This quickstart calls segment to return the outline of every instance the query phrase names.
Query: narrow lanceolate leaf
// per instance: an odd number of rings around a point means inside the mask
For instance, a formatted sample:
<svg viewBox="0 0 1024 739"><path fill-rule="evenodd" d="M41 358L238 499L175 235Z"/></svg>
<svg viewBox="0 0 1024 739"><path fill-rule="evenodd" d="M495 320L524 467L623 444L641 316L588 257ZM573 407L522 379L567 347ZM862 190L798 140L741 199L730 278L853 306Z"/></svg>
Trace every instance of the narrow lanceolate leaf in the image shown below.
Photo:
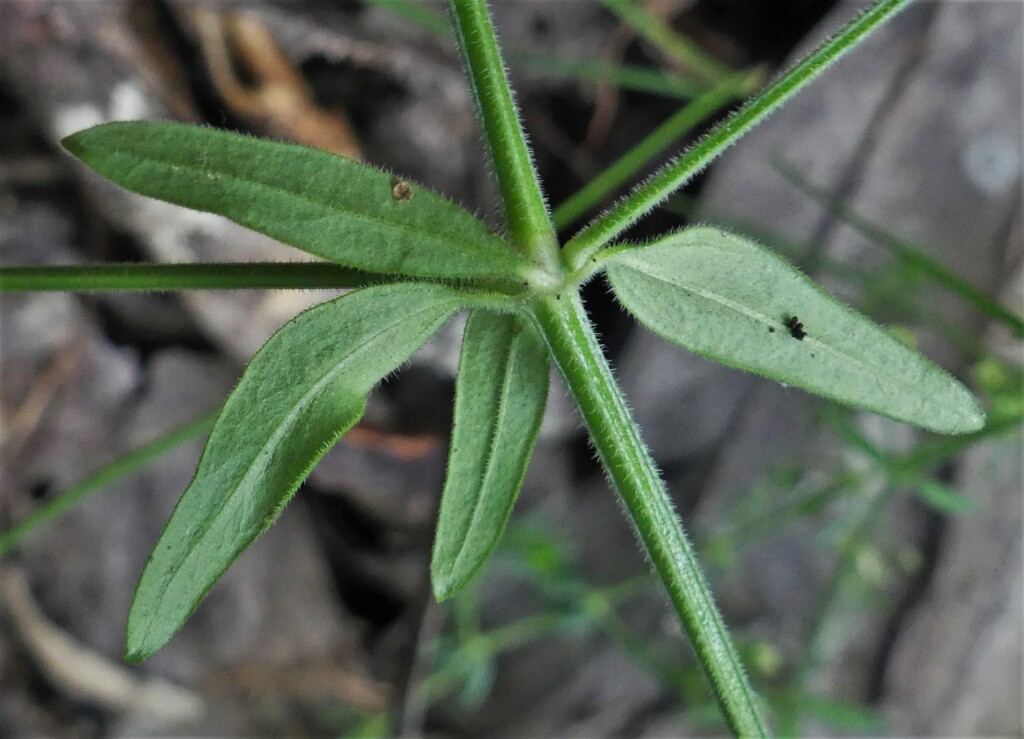
<svg viewBox="0 0 1024 739"><path fill-rule="evenodd" d="M320 150L189 125L147 122L117 122L94 127L63 139L65 148L103 176L134 192L202 211L218 214L317 256L348 266L373 272L433 278L488 278L520 280L530 265L472 215L433 192L363 164Z"/></svg>
<svg viewBox="0 0 1024 739"><path fill-rule="evenodd" d="M149 657L172 637L227 567L273 522L315 462L362 416L366 395L377 382L407 359L463 302L459 294L442 286L405 284L368 288L316 307L295 318L275 334L253 358L214 425L194 479L181 498L143 572L128 619L126 658L135 662Z"/></svg>
<svg viewBox="0 0 1024 739"><path fill-rule="evenodd" d="M715 228L693 228L641 248L625 250L609 258L608 274L618 299L644 324L668 340L721 363L762 374L849 405L860 407L941 433L965 433L982 427L985 418L976 400L967 389L934 364L861 315L823 291L792 266L768 250L744 238Z"/></svg>
<svg viewBox="0 0 1024 739"><path fill-rule="evenodd" d="M521 485L543 415L547 395L549 362L545 345L531 324L520 317L477 311L470 315L464 335L456 393L454 429L446 484L443 493L431 567L433 589L438 600L444 600L466 585L494 548L504 528Z"/></svg>

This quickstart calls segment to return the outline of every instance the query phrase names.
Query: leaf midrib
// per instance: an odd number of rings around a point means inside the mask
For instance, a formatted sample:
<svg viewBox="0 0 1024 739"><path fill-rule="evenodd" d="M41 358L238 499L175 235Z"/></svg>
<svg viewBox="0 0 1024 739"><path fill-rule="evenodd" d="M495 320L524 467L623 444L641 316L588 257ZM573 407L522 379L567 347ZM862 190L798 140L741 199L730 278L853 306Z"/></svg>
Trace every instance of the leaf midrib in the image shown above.
<svg viewBox="0 0 1024 739"><path fill-rule="evenodd" d="M250 186L282 194L326 211L331 215L346 217L382 228L390 229L408 237L413 237L449 248L453 245L458 245L465 253L471 253L460 240L455 239L445 240L432 235L431 231L411 229L398 222L377 218L363 211L342 209L336 205L309 197L301 191L292 189L282 185L262 182L218 170L211 170L132 151L120 151L120 155L190 173L224 178ZM488 251L488 256L493 256L507 260L512 253L504 248L504 242L496 237L481 234L482 238L477 242ZM431 192L447 209L462 216L457 205ZM524 260L517 259L505 262L520 267L527 266ZM496 272L493 276L508 277ZM465 213L472 219L472 215Z"/></svg>
<svg viewBox="0 0 1024 739"><path fill-rule="evenodd" d="M499 399L498 409L492 429L487 458L476 498L466 531L466 535L462 537L462 544L455 558L452 568L453 575L457 573L460 566L467 556L468 546L468 535L479 521L486 490L491 478L497 453L497 446L504 420L507 414L509 389L512 378L512 372L511 368L514 362L515 348L522 334L518 333L514 335L509 342L502 365L505 369Z"/></svg>
<svg viewBox="0 0 1024 739"><path fill-rule="evenodd" d="M208 533L224 509L254 472L255 463L262 453L281 437L288 422L293 419L306 400L325 384L329 382L343 369L347 367L353 356L364 348L372 341L399 325L443 304L439 303L420 309L393 322L369 336L357 346L347 353L345 357L327 371L302 394L282 420L268 439L252 456L246 464L246 470L241 478L222 499L211 514L207 516L204 525L193 535L183 555L178 561L177 567L163 584L145 627L144 633L148 634L164 600L171 584L177 579L185 564L195 554L195 547ZM452 299L444 302L458 304L457 300Z"/></svg>
<svg viewBox="0 0 1024 739"><path fill-rule="evenodd" d="M762 314L751 310L741 304L714 293L709 293L694 287L677 283L635 266L637 262L631 261L624 261L622 266L640 273L652 279L690 293L736 311L767 326L772 326L776 324ZM909 390L913 396L924 398L929 407L933 404L927 395L916 391L917 384L902 381L899 377L886 372L884 367L871 364L856 355L852 355L821 341L810 334L802 340L808 344L812 344L822 348L840 359L846 359L857 365L869 375L873 372L881 373L896 386ZM944 410L946 406L939 404L939 408ZM881 385L876 378L876 384Z"/></svg>

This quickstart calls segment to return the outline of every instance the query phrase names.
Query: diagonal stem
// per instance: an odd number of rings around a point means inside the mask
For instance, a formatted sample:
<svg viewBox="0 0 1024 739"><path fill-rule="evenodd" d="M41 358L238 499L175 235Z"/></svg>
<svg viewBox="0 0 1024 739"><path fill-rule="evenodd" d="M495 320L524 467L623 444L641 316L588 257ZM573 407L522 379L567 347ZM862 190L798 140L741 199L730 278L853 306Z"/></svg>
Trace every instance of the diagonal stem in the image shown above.
<svg viewBox="0 0 1024 739"><path fill-rule="evenodd" d="M684 136L707 118L739 96L734 82L726 82L693 99L649 134L638 144L555 208L552 218L557 228L562 229L569 226L639 171L652 159Z"/></svg>
<svg viewBox="0 0 1024 739"><path fill-rule="evenodd" d="M732 730L739 736L765 736L767 732L758 710L756 698L692 549L653 462L613 376L577 294L573 291L536 301L535 310L537 321L569 390L573 396L608 475L625 504L637 534L653 566L668 591L672 603L694 647Z"/></svg>
<svg viewBox="0 0 1024 739"><path fill-rule="evenodd" d="M604 214L593 221L567 243L563 251L565 263L570 272L578 270L598 251L685 184L725 150L767 117L863 39L868 34L908 4L911 0L879 0L763 92L750 100L714 128L677 159L669 163Z"/></svg>

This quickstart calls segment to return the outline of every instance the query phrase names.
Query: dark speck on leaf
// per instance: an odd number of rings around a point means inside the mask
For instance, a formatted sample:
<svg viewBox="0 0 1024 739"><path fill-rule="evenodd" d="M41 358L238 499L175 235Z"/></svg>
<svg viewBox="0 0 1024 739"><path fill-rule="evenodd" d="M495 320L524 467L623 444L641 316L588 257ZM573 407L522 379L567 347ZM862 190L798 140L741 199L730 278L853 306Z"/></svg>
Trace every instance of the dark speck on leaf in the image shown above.
<svg viewBox="0 0 1024 739"><path fill-rule="evenodd" d="M771 333L775 333L775 328L769 325L768 330Z"/></svg>
<svg viewBox="0 0 1024 739"><path fill-rule="evenodd" d="M787 319L786 325L790 332L790 334L794 339L801 340L807 335L804 329L803 324L799 321L798 317L794 315Z"/></svg>
<svg viewBox="0 0 1024 739"><path fill-rule="evenodd" d="M404 180L396 180L392 186L391 194L395 202L404 202L410 200L412 197L412 190L410 184Z"/></svg>

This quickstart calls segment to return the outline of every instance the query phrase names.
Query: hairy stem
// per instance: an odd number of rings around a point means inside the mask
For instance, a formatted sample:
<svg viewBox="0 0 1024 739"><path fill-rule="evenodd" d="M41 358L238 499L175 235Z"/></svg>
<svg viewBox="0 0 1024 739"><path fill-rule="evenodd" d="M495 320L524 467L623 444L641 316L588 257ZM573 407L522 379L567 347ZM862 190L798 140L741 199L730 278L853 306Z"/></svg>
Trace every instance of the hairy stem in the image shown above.
<svg viewBox="0 0 1024 739"><path fill-rule="evenodd" d="M640 170L652 159L687 134L705 119L737 97L735 84L725 83L695 98L666 120L634 147L557 207L551 216L557 228L562 229L570 225Z"/></svg>
<svg viewBox="0 0 1024 739"><path fill-rule="evenodd" d="M112 291L164 291L214 289L288 289L353 288L395 279L391 277L369 273L325 262L295 262L291 263L145 264L141 263L0 268L0 292L39 291L66 291L89 292Z"/></svg>
<svg viewBox="0 0 1024 739"><path fill-rule="evenodd" d="M767 733L757 706L756 699L700 567L653 462L618 387L577 294L571 291L536 301L535 315L556 363L578 407L606 471L620 495L646 553L661 580L709 678L722 709L733 731L739 736L763 736Z"/></svg>
<svg viewBox="0 0 1024 739"><path fill-rule="evenodd" d="M449 0L459 45L462 51L502 201L510 240L529 256L553 272L559 268L556 238L530 151L506 75L503 62L485 0Z"/></svg>
<svg viewBox="0 0 1024 739"><path fill-rule="evenodd" d="M864 37L907 5L911 0L879 0L763 92L753 98L715 127L677 159L671 162L604 214L592 222L565 246L565 261L570 271L578 270L593 254L654 208L785 102L861 41Z"/></svg>

